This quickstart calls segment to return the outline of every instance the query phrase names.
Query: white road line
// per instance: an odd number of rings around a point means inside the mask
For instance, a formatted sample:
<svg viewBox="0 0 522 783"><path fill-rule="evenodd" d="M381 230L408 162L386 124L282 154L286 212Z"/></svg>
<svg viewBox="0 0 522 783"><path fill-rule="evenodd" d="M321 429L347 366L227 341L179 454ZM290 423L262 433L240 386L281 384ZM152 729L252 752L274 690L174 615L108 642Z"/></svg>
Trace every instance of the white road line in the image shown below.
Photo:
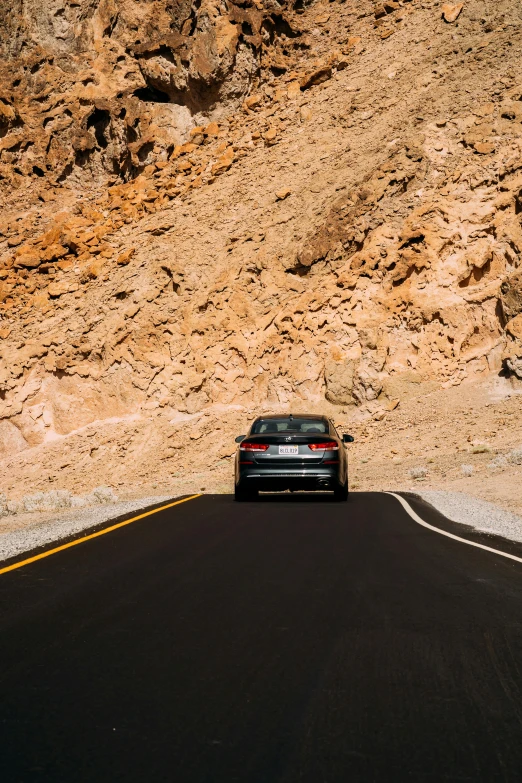
<svg viewBox="0 0 522 783"><path fill-rule="evenodd" d="M482 544L465 539L431 525L423 520L411 507L404 498L397 494L392 492L386 492L383 494L389 494L398 500L412 519L422 526L447 537L474 547L485 550L517 562L522 563L522 558L518 557Z"/></svg>

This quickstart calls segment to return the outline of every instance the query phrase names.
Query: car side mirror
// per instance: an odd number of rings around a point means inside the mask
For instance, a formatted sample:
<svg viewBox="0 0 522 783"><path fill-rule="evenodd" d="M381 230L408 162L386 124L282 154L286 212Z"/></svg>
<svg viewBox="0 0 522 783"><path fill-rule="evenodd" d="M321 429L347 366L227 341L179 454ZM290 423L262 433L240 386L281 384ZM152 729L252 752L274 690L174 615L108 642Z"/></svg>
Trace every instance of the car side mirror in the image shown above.
<svg viewBox="0 0 522 783"><path fill-rule="evenodd" d="M246 437L246 435L240 435L235 438L235 442L237 443L241 443Z"/></svg>
<svg viewBox="0 0 522 783"><path fill-rule="evenodd" d="M343 434L342 439L345 444L354 442L354 438L352 435L348 434Z"/></svg>

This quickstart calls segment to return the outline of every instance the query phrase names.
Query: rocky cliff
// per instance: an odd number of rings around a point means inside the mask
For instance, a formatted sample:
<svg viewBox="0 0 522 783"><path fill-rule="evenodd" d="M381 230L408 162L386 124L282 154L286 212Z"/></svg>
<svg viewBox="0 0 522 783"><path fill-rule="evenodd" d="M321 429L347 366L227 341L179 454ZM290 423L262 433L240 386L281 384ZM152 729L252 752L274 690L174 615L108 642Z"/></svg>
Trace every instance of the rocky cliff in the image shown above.
<svg viewBox="0 0 522 783"><path fill-rule="evenodd" d="M339 411L345 421L381 421L409 398L500 375L522 379L522 80L519 72L522 12L516 3L475 0L456 5L408 0L375 5L370 2L211 2L51 0L13 4L1 10L0 185L4 206L0 227L1 446L5 466L21 482L61 481L73 488L95 486L94 473L109 469L120 484L188 470L197 441L212 438L211 459L228 470L232 428L258 410L283 406Z"/></svg>
<svg viewBox="0 0 522 783"><path fill-rule="evenodd" d="M7 198L13 187L25 189L29 180L82 188L104 173L127 180L135 178L145 165L169 160L174 149L200 121L220 117L237 108L254 83L263 78L280 59L283 71L291 65L296 47L303 44L292 4L273 2L242 3L158 0L114 2L110 0L23 2L19 1L0 9L2 67L0 72L3 88L0 94L1 174Z"/></svg>

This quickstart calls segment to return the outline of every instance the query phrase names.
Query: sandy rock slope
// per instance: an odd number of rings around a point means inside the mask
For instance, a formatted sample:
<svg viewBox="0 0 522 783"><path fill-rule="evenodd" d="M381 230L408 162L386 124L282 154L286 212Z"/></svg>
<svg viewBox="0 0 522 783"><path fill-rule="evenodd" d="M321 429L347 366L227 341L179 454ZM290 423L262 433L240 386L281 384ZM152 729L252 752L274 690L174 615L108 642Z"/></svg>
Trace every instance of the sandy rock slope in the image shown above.
<svg viewBox="0 0 522 783"><path fill-rule="evenodd" d="M430 2L243 3L98 2L50 0L43 4L15 3L1 11L3 68L0 102L0 193L4 202L0 231L0 452L3 489L8 495L58 487L81 493L105 482L125 492L148 492L151 486L224 491L229 488L233 438L257 412L267 409L327 411L358 435L353 482L363 488L445 480L517 508L517 458L511 455L522 441L519 395L522 384L522 80L519 72L522 12L516 3L468 1L462 7Z"/></svg>

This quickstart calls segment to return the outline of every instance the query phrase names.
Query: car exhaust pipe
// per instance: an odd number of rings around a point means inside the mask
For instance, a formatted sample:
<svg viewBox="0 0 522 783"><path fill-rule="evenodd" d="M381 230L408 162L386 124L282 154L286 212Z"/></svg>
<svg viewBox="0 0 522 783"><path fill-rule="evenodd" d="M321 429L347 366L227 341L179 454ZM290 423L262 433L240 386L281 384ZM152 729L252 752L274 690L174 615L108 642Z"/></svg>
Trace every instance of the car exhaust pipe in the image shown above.
<svg viewBox="0 0 522 783"><path fill-rule="evenodd" d="M330 484L330 481L327 479L319 479L317 483L319 487L325 489L329 488Z"/></svg>

